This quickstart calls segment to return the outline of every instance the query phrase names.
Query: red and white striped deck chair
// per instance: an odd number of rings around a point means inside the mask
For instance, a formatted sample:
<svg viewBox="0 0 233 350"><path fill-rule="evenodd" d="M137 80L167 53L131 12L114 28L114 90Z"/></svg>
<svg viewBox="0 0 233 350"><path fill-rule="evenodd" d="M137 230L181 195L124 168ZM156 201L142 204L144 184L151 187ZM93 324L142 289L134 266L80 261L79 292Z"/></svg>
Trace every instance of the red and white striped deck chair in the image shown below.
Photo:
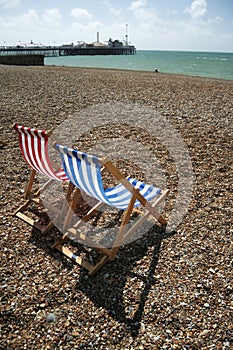
<svg viewBox="0 0 233 350"><path fill-rule="evenodd" d="M66 195L66 201L69 202L74 186L69 181L63 169L59 168L55 163L50 160L48 150L49 137L51 136L52 130L48 131L31 128L14 124L13 127L18 133L19 141L22 154L25 160L32 170L28 183L25 189L24 197L26 201L15 211L14 215L44 233L54 226L54 220L42 226L38 221L40 217L38 214L36 220L30 216L26 214L26 211L30 211L30 204L34 203L38 206L43 206L43 203L39 195L55 181L59 181L68 182L68 185ZM33 186L36 173L39 173L49 178L39 189L33 191ZM57 219L64 208L60 209L50 206L46 202L46 208L53 212L56 216Z"/></svg>

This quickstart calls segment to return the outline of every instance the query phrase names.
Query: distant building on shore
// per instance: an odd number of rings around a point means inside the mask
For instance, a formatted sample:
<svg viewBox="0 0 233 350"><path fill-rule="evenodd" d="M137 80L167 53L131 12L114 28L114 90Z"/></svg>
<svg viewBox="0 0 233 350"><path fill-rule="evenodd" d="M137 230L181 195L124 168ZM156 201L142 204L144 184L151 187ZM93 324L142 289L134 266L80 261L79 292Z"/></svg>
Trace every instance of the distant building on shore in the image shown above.
<svg viewBox="0 0 233 350"><path fill-rule="evenodd" d="M123 46L123 42L121 42L118 40L116 40L112 41L111 37L108 42L108 47L111 48L122 48Z"/></svg>

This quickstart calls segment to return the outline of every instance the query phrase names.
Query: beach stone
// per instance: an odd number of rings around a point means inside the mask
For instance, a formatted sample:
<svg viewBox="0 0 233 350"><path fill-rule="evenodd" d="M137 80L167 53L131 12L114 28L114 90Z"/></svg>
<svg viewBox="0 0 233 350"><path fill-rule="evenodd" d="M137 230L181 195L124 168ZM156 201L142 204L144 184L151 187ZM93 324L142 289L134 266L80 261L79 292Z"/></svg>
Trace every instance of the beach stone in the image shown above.
<svg viewBox="0 0 233 350"><path fill-rule="evenodd" d="M47 322L51 323L55 321L56 319L56 315L53 313L49 313L47 316Z"/></svg>
<svg viewBox="0 0 233 350"><path fill-rule="evenodd" d="M231 348L229 330L232 325L232 199L231 191L233 180L232 170L233 81L166 74L162 73L66 67L25 67L0 65L0 86L1 138L6 145L1 150L1 228L0 232L1 246L1 327L0 349L75 349L79 348L107 350L138 349L140 345L147 349L190 349ZM42 235L11 214L24 202L23 193L31 170L22 157L17 137L11 128L13 122L32 127L56 130L66 120L75 114L78 128L83 131L79 116L83 113L95 124L91 130L74 136L74 146L86 152L95 149L96 145L110 145L107 150L112 152L125 175L150 179L150 174L145 173L145 165L150 164L152 174L156 174L156 180L163 179L170 193L159 209L169 221L177 218L180 206L184 205L187 211L177 227L169 232L157 226L156 221L149 217L154 226L137 241L120 248L116 260L107 264L94 276L90 277L84 268L79 266L58 251L51 250L51 246L62 234L56 227ZM181 136L190 158L195 179L190 201L183 201L187 183L180 183L179 168L186 169L186 163L175 149L170 149L170 137L166 143L166 130L163 123L164 118L169 121L172 130ZM158 161L162 170L162 178L151 159L140 158L140 165L131 159L129 150L125 148L121 154L126 158L122 160L117 151L125 139L130 143L138 142L133 154L141 154L141 149L146 148ZM98 230L98 242L104 243L102 235L104 225L119 229L120 219L113 214L100 212L91 222ZM158 133L151 135L151 130L137 130L134 121L147 119L148 113L133 115L142 107L156 112L153 122ZM93 263L102 254L88 247L67 240L65 245L85 258L93 257ZM108 103L113 121L100 126L97 114L88 115L88 110ZM131 125L118 124L114 108L115 102L123 104L120 113L126 113L126 104L132 120ZM68 134L64 129L64 142L69 139L74 127L71 123ZM78 209L87 209L80 203ZM176 164L174 155L181 161ZM176 201L180 198L179 205L175 208ZM45 213L43 206L38 211ZM102 107L103 115L108 111Z"/></svg>

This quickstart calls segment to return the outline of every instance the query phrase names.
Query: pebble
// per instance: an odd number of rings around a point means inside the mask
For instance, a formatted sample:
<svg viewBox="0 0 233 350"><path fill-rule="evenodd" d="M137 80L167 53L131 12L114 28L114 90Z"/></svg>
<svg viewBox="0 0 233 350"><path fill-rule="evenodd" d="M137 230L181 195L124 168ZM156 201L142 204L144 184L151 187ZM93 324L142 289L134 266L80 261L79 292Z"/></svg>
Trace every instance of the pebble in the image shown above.
<svg viewBox="0 0 233 350"><path fill-rule="evenodd" d="M198 335L201 337L206 335L210 332L207 328L206 330L204 330Z"/></svg>
<svg viewBox="0 0 233 350"><path fill-rule="evenodd" d="M49 313L47 316L47 322L51 323L55 321L56 319L56 315L53 313Z"/></svg>
<svg viewBox="0 0 233 350"><path fill-rule="evenodd" d="M232 274L232 201L230 192L232 187L232 149L233 81L173 75L160 73L64 67L30 67L0 66L1 160L1 278L1 328L0 349L97 349L102 350L141 349L152 350L157 349L230 348ZM188 211L175 231L168 233L154 228L139 240L121 248L115 261L107 264L91 279L85 270L50 248L60 234L55 228L43 236L11 214L23 201L22 193L30 172L21 155L16 136L10 127L13 122L44 129L56 128L70 115L83 113L91 107L108 103L113 106L115 102L152 108L158 114L154 124L161 122L161 116L166 117L182 138L188 150L195 176L195 183L190 203L184 203ZM97 127L77 140L77 145L85 151L99 143L121 137L149 148L163 169L169 193L164 210L165 215L170 218L179 191L185 191L185 183L178 189L179 178L174 158L180 154L173 150L169 153L162 134L151 136L149 130L135 130L134 125L105 125L98 128L98 120L92 115ZM139 167L130 159L121 166L128 173L143 176L143 160Z"/></svg>

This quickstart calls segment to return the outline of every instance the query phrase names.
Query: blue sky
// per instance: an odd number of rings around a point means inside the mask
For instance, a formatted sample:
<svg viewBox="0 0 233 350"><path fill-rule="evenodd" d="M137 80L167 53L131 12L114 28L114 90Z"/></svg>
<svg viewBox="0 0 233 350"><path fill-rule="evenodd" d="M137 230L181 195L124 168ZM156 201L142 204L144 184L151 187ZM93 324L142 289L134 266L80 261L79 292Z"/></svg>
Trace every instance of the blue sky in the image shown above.
<svg viewBox="0 0 233 350"><path fill-rule="evenodd" d="M138 49L213 51L233 52L233 0L136 0L132 1L122 0L72 0L68 1L52 0L0 0L0 45L15 45L21 43L29 43L31 39L34 43L51 44L61 44L81 41L90 42L96 41L97 32L99 32L100 41L104 42L110 38L124 40L127 28L129 40Z"/></svg>

